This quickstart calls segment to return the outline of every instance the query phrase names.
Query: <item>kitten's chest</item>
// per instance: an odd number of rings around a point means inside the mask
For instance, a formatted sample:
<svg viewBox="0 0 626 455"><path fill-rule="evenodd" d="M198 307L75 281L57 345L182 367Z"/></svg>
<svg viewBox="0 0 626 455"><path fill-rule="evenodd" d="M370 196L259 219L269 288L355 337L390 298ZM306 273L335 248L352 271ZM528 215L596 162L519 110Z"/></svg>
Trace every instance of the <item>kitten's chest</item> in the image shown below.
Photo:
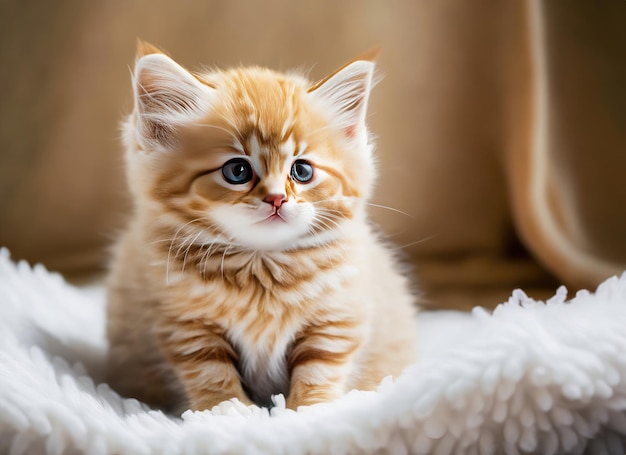
<svg viewBox="0 0 626 455"><path fill-rule="evenodd" d="M252 338L245 335L236 337L231 334L232 343L239 355L239 362L238 367L244 388L252 400L259 404L267 406L271 404L271 396L281 393L287 397L289 389L288 357L292 346L293 338L290 331L285 331L277 334L268 332L265 336Z"/></svg>
<svg viewBox="0 0 626 455"><path fill-rule="evenodd" d="M297 270L301 275L299 279L286 283L276 281L276 273L272 274L273 282L256 272L255 267L248 265L245 276L241 271L228 275L229 271L213 280L201 280L195 279L183 280L175 286L178 290L178 295L170 295L168 309L174 313L184 313L187 317L206 321L207 325L216 325L222 328L225 337L238 354L238 368L244 387L252 400L260 404L269 405L271 396L280 393L287 394L289 390L289 377L288 360L295 338L305 327L318 323L321 308L333 312L342 306L340 296L346 283L355 272L354 268L343 265L332 269L321 269L309 266L306 274L306 263Z"/></svg>
<svg viewBox="0 0 626 455"><path fill-rule="evenodd" d="M253 401L262 405L271 405L271 396L281 393L286 396L289 390L288 358L296 335L314 318L315 308L314 300L307 303L301 302L302 294L296 299L297 292L282 292L278 289L270 290L251 286L238 288L222 283L214 285L201 283L188 286L189 294L193 296L186 308L179 308L187 317L194 316L206 322L207 326L219 326L223 331L224 337L235 350L238 358L237 367L245 390Z"/></svg>
<svg viewBox="0 0 626 455"><path fill-rule="evenodd" d="M224 328L226 337L237 353L239 358L237 367L245 389L252 400L259 404L266 405L271 405L271 396L281 393L287 396L289 389L289 382L288 359L296 336L311 318L310 314L302 309L286 307L279 302L267 299L263 302L248 302L246 310L242 312L237 316L224 319L219 322Z"/></svg>

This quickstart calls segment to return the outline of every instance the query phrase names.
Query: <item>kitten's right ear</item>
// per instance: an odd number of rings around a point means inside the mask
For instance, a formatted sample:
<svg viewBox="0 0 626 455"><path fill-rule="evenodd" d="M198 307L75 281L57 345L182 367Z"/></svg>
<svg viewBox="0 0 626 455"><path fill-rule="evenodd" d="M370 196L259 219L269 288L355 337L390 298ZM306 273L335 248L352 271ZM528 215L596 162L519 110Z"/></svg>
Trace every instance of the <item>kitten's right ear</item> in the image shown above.
<svg viewBox="0 0 626 455"><path fill-rule="evenodd" d="M147 151L158 149L170 149L176 146L177 129L181 126L199 118L208 112L214 89L199 80L189 72L155 47L147 43L140 41L138 45L138 58L135 65L133 80L138 138L141 145Z"/></svg>
<svg viewBox="0 0 626 455"><path fill-rule="evenodd" d="M150 43L139 38L138 37L137 42L136 60L140 59L140 58L150 54L165 54L167 53Z"/></svg>
<svg viewBox="0 0 626 455"><path fill-rule="evenodd" d="M363 135L366 131L365 119L369 94L374 83L373 76L376 59L379 53L379 49L374 49L358 57L315 84L309 88L308 93L324 106L336 125L342 129L349 140Z"/></svg>

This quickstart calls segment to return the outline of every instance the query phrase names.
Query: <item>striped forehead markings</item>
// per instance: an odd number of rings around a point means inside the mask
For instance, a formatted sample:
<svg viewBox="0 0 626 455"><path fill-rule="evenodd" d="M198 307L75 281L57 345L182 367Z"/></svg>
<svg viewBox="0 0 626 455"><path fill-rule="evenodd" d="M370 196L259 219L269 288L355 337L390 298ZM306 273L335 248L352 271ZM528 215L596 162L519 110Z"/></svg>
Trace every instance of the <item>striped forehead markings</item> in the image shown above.
<svg viewBox="0 0 626 455"><path fill-rule="evenodd" d="M308 145L305 141L301 141L296 144L296 147L293 156L299 156L303 154L307 151Z"/></svg>
<svg viewBox="0 0 626 455"><path fill-rule="evenodd" d="M249 155L249 154L245 147L237 140L236 140L234 141L233 142L232 147L237 151L244 155Z"/></svg>
<svg viewBox="0 0 626 455"><path fill-rule="evenodd" d="M248 147L249 155L257 156L261 154L261 149L260 144L258 138L256 134L251 134L248 139Z"/></svg>
<svg viewBox="0 0 626 455"><path fill-rule="evenodd" d="M270 146L261 143L257 135L255 134L251 134L246 141L245 146L236 140L233 144L234 149L248 155L258 155L265 153L271 152ZM296 142L295 138L291 135L283 140L278 144L278 152L286 157L293 156L299 156L306 152L308 145L306 141L302 141Z"/></svg>
<svg viewBox="0 0 626 455"><path fill-rule="evenodd" d="M297 149L297 145L292 135L291 135L279 145L279 149L281 153L282 154L288 156L294 156Z"/></svg>

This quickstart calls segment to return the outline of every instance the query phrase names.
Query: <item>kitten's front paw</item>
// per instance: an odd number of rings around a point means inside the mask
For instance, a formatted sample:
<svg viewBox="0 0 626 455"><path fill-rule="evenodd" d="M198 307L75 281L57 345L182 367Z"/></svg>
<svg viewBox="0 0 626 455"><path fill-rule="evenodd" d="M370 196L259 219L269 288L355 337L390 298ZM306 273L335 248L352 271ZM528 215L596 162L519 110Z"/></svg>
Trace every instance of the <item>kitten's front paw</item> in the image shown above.
<svg viewBox="0 0 626 455"><path fill-rule="evenodd" d="M294 410L298 410L299 407L307 406L311 406L317 404L329 402L333 401L339 398L339 394L331 393L321 394L323 393L312 393L308 394L294 394L289 396L286 401L286 408Z"/></svg>
<svg viewBox="0 0 626 455"><path fill-rule="evenodd" d="M286 401L285 396L281 393L282 394L272 395L271 398L272 404L271 408L274 409L284 409L288 406L286 406Z"/></svg>
<svg viewBox="0 0 626 455"><path fill-rule="evenodd" d="M254 413L255 410L260 409L258 406L247 400L243 402L236 398L233 398L222 402L216 405L211 408L211 413L215 415L243 415L248 416Z"/></svg>

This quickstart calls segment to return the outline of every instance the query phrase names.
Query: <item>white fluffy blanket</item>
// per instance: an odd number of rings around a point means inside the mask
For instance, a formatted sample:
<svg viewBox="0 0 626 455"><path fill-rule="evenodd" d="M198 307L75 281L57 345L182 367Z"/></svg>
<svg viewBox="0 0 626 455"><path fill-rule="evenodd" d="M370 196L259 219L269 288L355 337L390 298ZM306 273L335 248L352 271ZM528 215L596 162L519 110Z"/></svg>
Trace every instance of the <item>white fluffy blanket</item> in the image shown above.
<svg viewBox="0 0 626 455"><path fill-rule="evenodd" d="M397 379L385 379L376 392L354 391L338 401L293 411L285 409L282 396L271 411L229 402L209 412L186 412L180 417L169 416L130 399L123 399L100 382L106 348L104 329L104 301L102 289L77 289L39 266L32 268L25 263L13 264L6 250L0 250L0 453L85 453L92 454L259 453L282 454L405 453L460 454L541 453L598 453L623 454L626 437L626 277L609 279L594 293L580 292L568 302L564 287L547 303L534 301L518 290L492 313L478 308L470 314L423 312L419 321L421 333L421 360Z"/></svg>

